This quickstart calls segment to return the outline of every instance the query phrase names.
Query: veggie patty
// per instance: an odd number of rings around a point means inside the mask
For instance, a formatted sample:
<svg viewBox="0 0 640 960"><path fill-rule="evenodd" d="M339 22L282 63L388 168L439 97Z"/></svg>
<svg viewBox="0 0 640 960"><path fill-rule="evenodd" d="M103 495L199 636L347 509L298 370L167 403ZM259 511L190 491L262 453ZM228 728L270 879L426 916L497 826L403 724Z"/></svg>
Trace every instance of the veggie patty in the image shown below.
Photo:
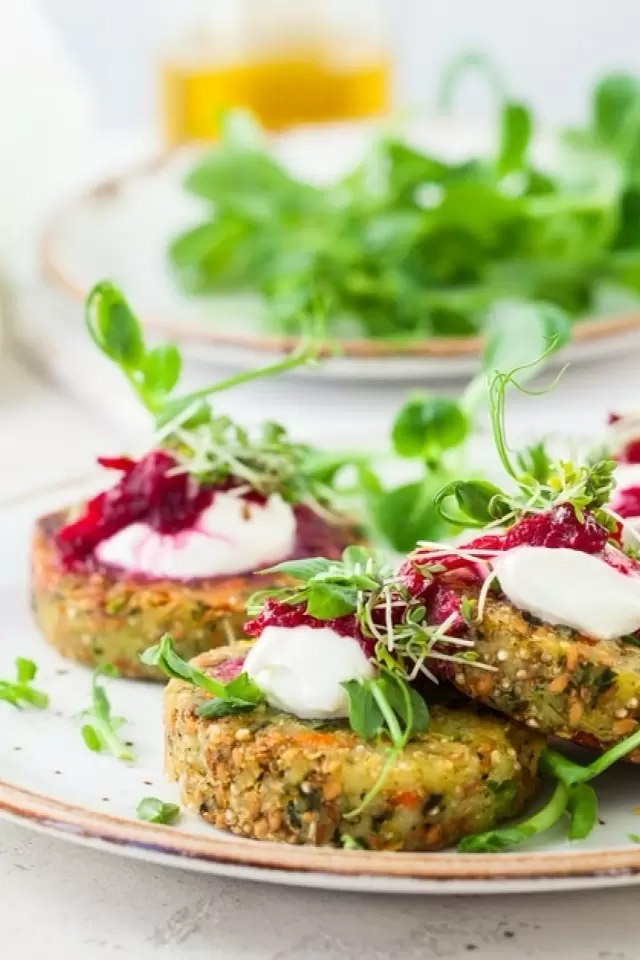
<svg viewBox="0 0 640 960"><path fill-rule="evenodd" d="M199 688L174 678L164 692L165 757L167 774L180 783L183 802L213 825L243 836L299 844L341 846L345 834L370 849L433 850L455 843L461 836L487 829L499 821L518 814L535 794L537 761L545 739L531 730L473 709L455 710L434 706L428 731L411 738L371 803L355 818L348 817L376 782L386 760L388 743L362 741L344 721L318 724L275 711L263 703L249 712L213 718L198 717L195 710L208 696ZM249 644L242 643L198 656L193 666L220 678L229 679L229 669L240 671Z"/></svg>

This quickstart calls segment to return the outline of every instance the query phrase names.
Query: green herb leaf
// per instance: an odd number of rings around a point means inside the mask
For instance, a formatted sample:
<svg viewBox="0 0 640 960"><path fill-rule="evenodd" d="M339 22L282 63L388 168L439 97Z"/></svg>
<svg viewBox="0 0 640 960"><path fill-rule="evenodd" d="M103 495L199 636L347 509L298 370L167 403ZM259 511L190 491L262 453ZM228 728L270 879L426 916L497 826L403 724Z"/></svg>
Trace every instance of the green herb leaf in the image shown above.
<svg viewBox="0 0 640 960"><path fill-rule="evenodd" d="M0 699L12 704L13 706L20 707L26 704L42 709L47 708L49 701L48 695L32 686L31 681L36 678L37 668L34 662L18 656L14 661L16 670L16 682L0 680Z"/></svg>
<svg viewBox="0 0 640 960"><path fill-rule="evenodd" d="M435 497L434 505L441 518L449 523L465 527L483 527L512 513L512 507L500 489L489 481L477 480L462 481L457 480L443 487ZM445 505L448 498L453 498L459 509L459 513L452 513L447 510Z"/></svg>
<svg viewBox="0 0 640 960"><path fill-rule="evenodd" d="M109 664L95 669L92 676L91 691L91 706L82 712L82 716L88 718L86 723L81 727L81 734L85 743L89 749L98 752L107 751L119 760L132 760L133 756L126 744L118 736L117 731L125 722L123 718L112 716L110 703L103 685L99 683L100 676L113 677L118 673L113 666Z"/></svg>
<svg viewBox="0 0 640 960"><path fill-rule="evenodd" d="M152 823L171 824L175 822L180 813L180 808L177 804L164 802L158 798L152 797L146 797L140 800L136 808L136 816L140 820Z"/></svg>
<svg viewBox="0 0 640 960"><path fill-rule="evenodd" d="M181 369L181 356L175 344L167 343L155 347L147 351L142 359L140 366L146 388L150 391L161 395L170 393L179 380Z"/></svg>
<svg viewBox="0 0 640 960"><path fill-rule="evenodd" d="M569 342L571 331L571 321L567 314L558 307L548 303L529 303L514 301L496 302L486 323L487 341L482 357L482 369L488 374L498 371L518 369L521 383L531 374L536 372L536 365L531 365L532 359L547 356L551 346L555 352Z"/></svg>
<svg viewBox="0 0 640 960"><path fill-rule="evenodd" d="M93 340L101 351L124 368L135 368L144 354L143 340L139 324L121 293L111 282L104 280L95 285L86 298L85 307L85 320L87 328Z"/></svg>
<svg viewBox="0 0 640 960"><path fill-rule="evenodd" d="M287 574L295 579L306 580L313 578L316 574L325 572L331 568L333 562L323 558L317 557L303 559L284 561L266 569L261 572L268 573L279 572Z"/></svg>
<svg viewBox="0 0 640 960"><path fill-rule="evenodd" d="M378 530L397 552L406 553L413 549L419 540L438 540L447 534L449 528L435 507L435 497L442 484L441 475L431 476L427 475L424 480L401 485L385 492L370 503L371 512Z"/></svg>
<svg viewBox="0 0 640 960"><path fill-rule="evenodd" d="M634 843L640 843L640 835L633 833L632 833L628 835L629 840L630 840Z"/></svg>
<svg viewBox="0 0 640 960"><path fill-rule="evenodd" d="M501 177L513 171L522 169L526 162L526 155L532 132L532 124L530 111L523 104L506 102L503 106L501 113L500 130L500 142L498 158L496 164L498 173Z"/></svg>
<svg viewBox="0 0 640 960"><path fill-rule="evenodd" d="M418 691L397 675L385 672L378 683L391 707L409 729L411 735L425 731L429 727L430 718L428 706ZM407 703L407 697L411 703L409 709Z"/></svg>
<svg viewBox="0 0 640 960"><path fill-rule="evenodd" d="M344 833L340 835L341 845L343 849L352 851L359 850L367 850L367 845L363 839L349 835L349 834Z"/></svg>
<svg viewBox="0 0 640 960"><path fill-rule="evenodd" d="M569 791L563 783L558 782L549 800L538 810L532 815L513 825L466 837L460 841L457 848L459 852L472 853L498 852L512 847L537 834L545 831L551 827L562 817L566 810L569 796Z"/></svg>
<svg viewBox="0 0 640 960"><path fill-rule="evenodd" d="M249 676L242 672L227 683L221 682L199 670L181 658L174 649L170 635L165 634L157 645L149 648L142 653L140 659L146 664L156 666L171 678L179 679L198 687L215 699L205 701L196 708L196 712L199 716L210 717L247 712L253 709L264 700L264 695L257 685Z"/></svg>
<svg viewBox="0 0 640 960"><path fill-rule="evenodd" d="M598 806L595 790L586 783L578 783L570 787L567 808L570 819L568 834L569 839L573 840L587 838L596 823Z"/></svg>
<svg viewBox="0 0 640 960"><path fill-rule="evenodd" d="M465 439L469 431L469 425L466 415L455 401L449 398L425 393L413 397L404 405L395 417L392 427L392 441L395 452L400 456L409 458L420 457L427 459L438 459L442 451L459 446Z"/></svg>
<svg viewBox="0 0 640 960"><path fill-rule="evenodd" d="M371 685L368 681L352 680L341 684L347 693L348 703L348 717L351 728L364 740L369 740L376 736L383 727L383 716L377 703L372 693Z"/></svg>
<svg viewBox="0 0 640 960"><path fill-rule="evenodd" d="M314 582L308 588L306 606L306 613L320 620L331 619L354 612L357 606L357 591L355 587L343 586L339 584Z"/></svg>

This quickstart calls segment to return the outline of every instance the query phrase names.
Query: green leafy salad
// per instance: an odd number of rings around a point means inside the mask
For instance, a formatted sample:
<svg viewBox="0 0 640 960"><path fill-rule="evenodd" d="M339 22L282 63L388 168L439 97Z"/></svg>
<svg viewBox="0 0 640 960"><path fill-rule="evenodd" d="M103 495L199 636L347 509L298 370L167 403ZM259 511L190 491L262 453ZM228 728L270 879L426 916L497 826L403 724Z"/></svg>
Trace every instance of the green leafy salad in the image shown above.
<svg viewBox="0 0 640 960"><path fill-rule="evenodd" d="M235 111L225 115L220 143L188 173L184 188L207 203L203 220L172 240L167 254L180 287L190 294L249 291L262 296L269 331L297 335L301 318L321 306L329 316L328 334L337 338L359 337L396 340L443 336L466 337L486 332L507 308L512 326L524 331L540 311L556 310L569 326L577 319L623 309L637 300L640 282L640 80L623 74L603 77L593 91L586 125L558 135L554 159L544 166L533 157L534 120L528 106L505 97L499 107L493 150L455 162L417 148L391 132L378 135L354 170L330 185L317 186L295 178L273 155L259 128L247 114ZM449 90L457 84L460 70L446 75Z"/></svg>

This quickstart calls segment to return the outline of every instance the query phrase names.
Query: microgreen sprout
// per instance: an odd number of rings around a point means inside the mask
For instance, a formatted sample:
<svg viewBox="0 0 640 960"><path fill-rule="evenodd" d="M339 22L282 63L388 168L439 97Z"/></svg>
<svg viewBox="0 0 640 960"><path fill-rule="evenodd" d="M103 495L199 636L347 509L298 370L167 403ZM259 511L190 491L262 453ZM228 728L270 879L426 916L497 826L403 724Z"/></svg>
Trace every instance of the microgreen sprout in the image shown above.
<svg viewBox="0 0 640 960"><path fill-rule="evenodd" d="M47 694L33 687L32 682L35 678L37 673L37 667L33 661L18 656L15 660L16 677L15 681L0 680L0 699L10 703L16 707L20 707L25 704L42 709L47 707L49 699Z"/></svg>
<svg viewBox="0 0 640 960"><path fill-rule="evenodd" d="M517 377L523 372L528 373L557 347L552 343L542 356L535 361L515 367L507 373L495 372L490 380L489 395L490 418L495 448L504 471L517 488L516 493L507 493L495 485L482 480L456 480L443 487L435 497L436 510L445 521L463 526L488 529L511 524L525 514L540 512L562 504L570 504L580 520L587 510L603 526L613 533L618 522L607 508L613 485L614 461L604 458L591 463L575 464L567 460L552 461L542 443L538 442L513 456L506 438L505 413L507 388L511 386L528 395L537 395L553 388L563 371L559 373L551 385L536 391L524 387ZM452 500L457 508L454 514L449 504Z"/></svg>
<svg viewBox="0 0 640 960"><path fill-rule="evenodd" d="M127 722L125 718L112 716L110 703L103 684L99 683L100 677L113 677L117 675L116 669L112 665L108 664L97 668L93 672L91 687L91 706L82 712L81 716L88 718L81 728L81 734L86 745L91 751L98 752L107 751L119 760L132 760L133 756L129 748L121 739L118 734L118 730Z"/></svg>
<svg viewBox="0 0 640 960"><path fill-rule="evenodd" d="M421 672L436 681L426 664L430 660L456 661L460 655L448 649L465 650L473 646L473 640L458 637L448 631L454 619L450 617L440 625L428 624L426 607L412 597L393 571L374 551L354 546L345 549L341 562L322 558L288 561L278 564L264 572L280 572L303 582L293 586L258 592L249 599L247 608L250 617L255 616L268 598L291 605L304 604L306 614L321 620L353 614L361 635L373 643L376 661L401 679L412 680ZM493 670L491 666L479 663L478 668Z"/></svg>

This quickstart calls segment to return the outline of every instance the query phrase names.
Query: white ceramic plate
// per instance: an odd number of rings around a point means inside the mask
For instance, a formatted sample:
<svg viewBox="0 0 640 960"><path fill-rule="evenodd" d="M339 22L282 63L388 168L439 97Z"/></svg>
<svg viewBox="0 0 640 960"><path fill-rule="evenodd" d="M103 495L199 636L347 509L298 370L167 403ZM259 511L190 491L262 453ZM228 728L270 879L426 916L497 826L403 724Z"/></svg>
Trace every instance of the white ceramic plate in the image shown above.
<svg viewBox="0 0 640 960"><path fill-rule="evenodd" d="M240 367L264 362L264 354L291 348L296 339L265 335L260 331L261 303L253 294L191 298L182 295L167 270L166 249L169 239L201 218L206 205L183 191L180 181L200 151L191 146L149 163L140 169L104 182L69 204L52 221L43 238L42 260L45 270L57 285L80 300L101 277L111 278L123 288L146 327L180 342L191 358ZM481 344L477 339L438 338L394 346L366 339L343 341L341 354L310 375L355 379L432 381L468 376L475 368ZM294 173L316 183L329 182L353 166L376 131L375 125L362 123L300 129L273 140L273 151ZM587 360L623 352L640 324L640 313L624 314L579 323L575 332L575 342L565 353L561 360ZM485 150L490 142L490 133L436 117L403 125L402 132L412 143L458 159ZM544 156L550 152L549 143L542 140L537 151Z"/></svg>
<svg viewBox="0 0 640 960"><path fill-rule="evenodd" d="M234 838L210 827L186 811L175 827L156 826L135 821L135 807L141 796L150 795L177 802L177 788L165 782L162 771L160 711L161 688L157 685L118 680L110 681L109 694L114 711L129 718L122 735L132 742L135 759L131 764L89 752L80 738L78 712L88 705L90 672L67 663L41 640L30 619L26 570L30 529L35 516L58 505L64 498L59 495L0 509L0 609L2 613L0 676L11 676L13 659L19 654L34 659L38 665L37 685L49 693L51 702L48 710L18 709L0 701L2 735L0 783L0 814L39 830L118 854L206 872L286 884L368 892L441 893L499 893L613 886L640 882L640 846L630 845L629 833L640 832L640 820L634 809L640 802L640 768L622 765L597 781L601 800L600 823L587 841L572 844L552 834L513 853L486 855L378 853L289 846ZM66 491L68 500L79 491Z"/></svg>

